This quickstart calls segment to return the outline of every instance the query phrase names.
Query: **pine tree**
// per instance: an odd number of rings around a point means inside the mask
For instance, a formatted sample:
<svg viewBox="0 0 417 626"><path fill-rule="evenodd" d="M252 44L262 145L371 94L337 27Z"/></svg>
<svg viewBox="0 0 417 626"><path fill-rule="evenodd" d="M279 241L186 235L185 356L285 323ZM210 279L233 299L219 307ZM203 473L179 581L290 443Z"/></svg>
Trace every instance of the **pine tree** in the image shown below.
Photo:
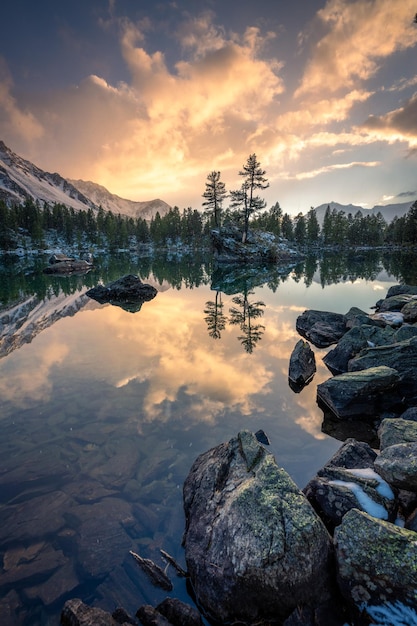
<svg viewBox="0 0 417 626"><path fill-rule="evenodd" d="M201 204L207 208L207 212L214 217L214 223L217 228L221 225L221 212L223 200L226 198L227 194L225 183L220 180L221 173L218 171L213 171L207 175L206 189L202 196L207 200Z"/></svg>
<svg viewBox="0 0 417 626"><path fill-rule="evenodd" d="M269 187L269 183L265 177L266 172L261 167L257 159L256 154L251 154L248 158L242 169L238 174L243 177L243 182L240 189L231 192L232 202L232 206L240 209L244 222L244 231L242 241L245 242L247 238L250 216L255 212L260 210L266 206L266 202L254 193L259 189L265 189Z"/></svg>

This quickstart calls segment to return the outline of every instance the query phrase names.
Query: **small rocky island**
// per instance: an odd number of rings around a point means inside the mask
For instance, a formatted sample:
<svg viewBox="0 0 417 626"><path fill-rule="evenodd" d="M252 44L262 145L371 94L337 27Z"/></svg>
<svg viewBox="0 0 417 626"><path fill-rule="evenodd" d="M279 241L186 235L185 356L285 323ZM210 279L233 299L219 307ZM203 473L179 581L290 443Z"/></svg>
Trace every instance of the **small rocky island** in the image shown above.
<svg viewBox="0 0 417 626"><path fill-rule="evenodd" d="M197 457L184 483L183 495L186 524L183 542L189 582L201 613L210 623L258 626L320 626L417 624L417 353L417 287L396 286L376 306L376 313L368 314L355 308L344 315L319 311L306 311L296 320L299 333L318 347L333 346L323 360L333 375L317 388L317 402L348 428L364 421L374 430L376 446L348 436L334 455L301 491L268 450L264 433L242 432ZM202 626L201 616L196 609L170 597L158 607L140 606L135 620L120 609L111 615L84 605L80 600L68 600L61 615L63 626L134 624L165 626ZM306 375L292 358L296 374L288 377L298 384L308 384L315 372L315 362L307 340L295 346Z"/></svg>

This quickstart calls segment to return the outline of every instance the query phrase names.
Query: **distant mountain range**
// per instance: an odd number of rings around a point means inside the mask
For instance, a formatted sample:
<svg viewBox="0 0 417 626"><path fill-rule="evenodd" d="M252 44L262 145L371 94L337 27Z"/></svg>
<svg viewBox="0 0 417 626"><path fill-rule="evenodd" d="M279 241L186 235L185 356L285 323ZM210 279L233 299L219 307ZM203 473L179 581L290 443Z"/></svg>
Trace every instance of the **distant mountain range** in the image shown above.
<svg viewBox="0 0 417 626"><path fill-rule="evenodd" d="M328 205L332 211L334 208L337 212L342 211L347 215L351 213L353 217L358 211L364 216L369 215L375 215L380 212L388 224L396 217L401 217L406 214L413 203L409 202L386 205L385 206L379 205L374 206L372 209L364 209L363 207L350 204L348 205L343 205L333 201L321 205L315 208L317 218L320 225L322 225Z"/></svg>
<svg viewBox="0 0 417 626"><path fill-rule="evenodd" d="M158 199L139 202L121 198L100 185L89 181L66 179L57 173L47 173L29 161L15 154L0 140L0 198L10 205L19 204L28 199L37 200L41 203L60 203L78 210L91 208L96 212L100 206L105 210L110 210L114 213L136 218L141 217L150 221L158 211L162 217L172 208L165 201ZM380 212L389 224L395 216L402 217L409 209L412 202L393 204L383 206L379 205L369 209L353 205L343 205L333 201L321 205L315 208L319 223L322 224L327 206L338 211L354 215L358 210L364 215L371 215Z"/></svg>
<svg viewBox="0 0 417 626"><path fill-rule="evenodd" d="M96 212L101 204L103 209L135 218L141 217L149 221L158 211L162 217L170 210L170 205L163 201L158 199L145 202L137 202L121 198L111 193L100 185L90 182L66 179L57 173L50 173L44 171L29 161L22 158L7 147L4 143L0 140L0 199L4 200L8 205L19 204L29 199L52 204L59 203L78 210L86 210L90 208Z"/></svg>

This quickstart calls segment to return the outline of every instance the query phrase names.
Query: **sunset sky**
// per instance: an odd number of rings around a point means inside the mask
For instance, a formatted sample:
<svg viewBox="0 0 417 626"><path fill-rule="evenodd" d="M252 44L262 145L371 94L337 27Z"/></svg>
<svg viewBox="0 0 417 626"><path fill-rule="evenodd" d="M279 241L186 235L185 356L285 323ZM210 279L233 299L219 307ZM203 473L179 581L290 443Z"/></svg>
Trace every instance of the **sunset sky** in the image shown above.
<svg viewBox="0 0 417 626"><path fill-rule="evenodd" d="M175 0L73 0L69 2L16 0L4 3L0 25L0 138L14 151L44 169L66 177L95 181L121 197L142 201L160 198L172 205L201 209L207 173L218 169L229 190L240 187L238 172L250 154L255 153L265 170L271 186L263 194L269 206L277 201L291 215L331 201L368 207L417 200L417 48L416 0Z"/></svg>

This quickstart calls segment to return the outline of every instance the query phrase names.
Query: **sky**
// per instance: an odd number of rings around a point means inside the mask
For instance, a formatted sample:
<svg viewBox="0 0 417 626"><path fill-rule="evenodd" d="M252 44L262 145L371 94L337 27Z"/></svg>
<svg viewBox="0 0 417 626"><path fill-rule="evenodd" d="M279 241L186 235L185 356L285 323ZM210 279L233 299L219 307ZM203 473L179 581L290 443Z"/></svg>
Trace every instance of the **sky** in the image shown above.
<svg viewBox="0 0 417 626"><path fill-rule="evenodd" d="M43 169L73 179L91 180L124 198L139 201L160 198L173 206L201 209L208 173L219 170L228 190L239 189L242 180L238 172L254 152L269 180L269 188L261 192L269 207L278 202L284 211L294 215L331 201L368 207L403 202L415 202L417 194L417 0L174 0L73 0L69 2L16 0L2 4L0 27L0 138L11 149Z"/></svg>

